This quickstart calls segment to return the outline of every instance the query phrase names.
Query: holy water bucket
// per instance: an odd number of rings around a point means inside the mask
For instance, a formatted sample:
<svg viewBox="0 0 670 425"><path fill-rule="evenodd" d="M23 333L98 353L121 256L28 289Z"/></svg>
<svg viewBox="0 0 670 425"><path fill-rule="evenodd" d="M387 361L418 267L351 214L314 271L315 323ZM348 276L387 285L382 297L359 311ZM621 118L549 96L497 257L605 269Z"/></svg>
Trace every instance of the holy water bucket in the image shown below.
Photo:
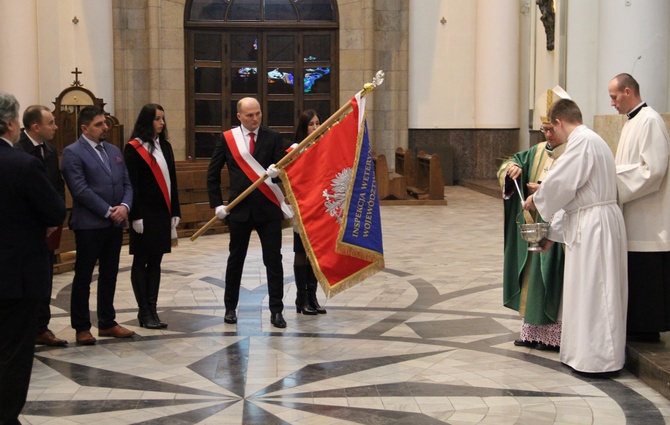
<svg viewBox="0 0 670 425"><path fill-rule="evenodd" d="M539 246L539 242L547 236L550 225L551 224L542 222L540 223L525 224L519 222L519 217L522 213L518 213L516 221L523 239L529 244L528 251L535 252L541 251L543 249Z"/></svg>

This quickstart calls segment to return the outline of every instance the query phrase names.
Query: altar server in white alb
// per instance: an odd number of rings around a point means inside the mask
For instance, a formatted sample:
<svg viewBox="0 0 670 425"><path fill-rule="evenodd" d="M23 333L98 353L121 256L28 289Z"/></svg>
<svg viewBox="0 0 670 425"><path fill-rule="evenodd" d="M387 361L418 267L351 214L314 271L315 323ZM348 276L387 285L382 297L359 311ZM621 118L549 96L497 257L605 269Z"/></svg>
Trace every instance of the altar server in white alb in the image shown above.
<svg viewBox="0 0 670 425"><path fill-rule="evenodd" d="M668 183L670 146L670 138L662 117L641 99L639 85L630 74L620 74L611 80L608 89L612 105L621 114L626 114L628 119L623 127L616 153L616 163L618 194L626 225L628 242L629 297L628 308L627 337L629 341L655 342L661 338L659 332L670 331L670 187Z"/></svg>
<svg viewBox="0 0 670 425"><path fill-rule="evenodd" d="M566 150L550 171L537 192L526 199L524 209L537 209L542 217L552 217L549 239L543 246L547 249L554 241L565 243L566 251L563 298L563 321L560 360L577 371L589 373L617 372L624 366L627 294L626 232L622 213L617 203L616 171L613 154L604 140L594 132L583 125L581 112L574 101L562 98L549 110L549 118L554 127L556 136L561 141L567 142Z"/></svg>

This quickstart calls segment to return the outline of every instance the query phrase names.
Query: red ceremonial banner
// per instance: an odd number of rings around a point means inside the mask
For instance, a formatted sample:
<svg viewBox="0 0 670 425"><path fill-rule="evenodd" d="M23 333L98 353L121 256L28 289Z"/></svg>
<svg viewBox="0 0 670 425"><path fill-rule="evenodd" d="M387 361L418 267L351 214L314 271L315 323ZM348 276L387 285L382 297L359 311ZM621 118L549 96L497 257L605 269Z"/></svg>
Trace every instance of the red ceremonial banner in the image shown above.
<svg viewBox="0 0 670 425"><path fill-rule="evenodd" d="M315 273L327 296L341 291L359 282L383 268L383 260L373 262L342 253L343 249L338 249L338 236L346 213L345 209L349 203L351 178L357 161L358 145L362 138L365 125L359 125L359 108L356 102L352 101L353 111L328 131L316 142L308 147L296 160L284 167L281 177L284 182L288 200L293 208L303 243Z"/></svg>

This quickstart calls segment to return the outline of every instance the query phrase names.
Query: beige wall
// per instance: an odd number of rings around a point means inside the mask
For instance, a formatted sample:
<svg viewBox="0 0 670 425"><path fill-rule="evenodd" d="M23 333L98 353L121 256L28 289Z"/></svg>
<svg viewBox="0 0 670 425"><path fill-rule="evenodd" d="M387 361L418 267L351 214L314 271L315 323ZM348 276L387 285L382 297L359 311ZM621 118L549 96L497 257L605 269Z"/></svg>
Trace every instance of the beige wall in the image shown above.
<svg viewBox="0 0 670 425"><path fill-rule="evenodd" d="M160 103L165 109L170 137L177 159L185 159L185 71L183 18L186 0L113 0L113 19L116 115L124 125L129 136L138 113L143 104L150 102ZM368 115L372 147L379 153L386 153L389 158L397 146L407 147L408 21L409 0L338 0L340 30L340 103L346 102L368 82L370 82L378 69L386 70L386 81L368 98Z"/></svg>
<svg viewBox="0 0 670 425"><path fill-rule="evenodd" d="M594 118L594 131L600 135L605 140L615 154L622 129L626 121L626 115L596 115ZM665 122L667 128L670 129L670 113L660 113Z"/></svg>

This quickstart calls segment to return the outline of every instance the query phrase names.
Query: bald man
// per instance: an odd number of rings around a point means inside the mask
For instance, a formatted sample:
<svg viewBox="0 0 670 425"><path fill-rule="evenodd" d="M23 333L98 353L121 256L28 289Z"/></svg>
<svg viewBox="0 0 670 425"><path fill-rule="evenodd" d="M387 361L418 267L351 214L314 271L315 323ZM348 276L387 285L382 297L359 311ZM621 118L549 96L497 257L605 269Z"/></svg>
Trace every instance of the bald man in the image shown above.
<svg viewBox="0 0 670 425"><path fill-rule="evenodd" d="M291 216L290 210L284 201L283 196L277 185L268 179L235 207L229 211L224 207L220 185L222 167L227 164L230 181L230 202L236 198L264 174L275 177L277 173L269 171L285 154L280 134L261 126L262 114L259 102L253 98L242 98L237 105L237 116L242 126L224 132L217 143L208 168L207 181L210 206L215 209L216 216L220 219L226 218L230 233L229 254L225 276L225 291L224 295L225 311L224 322L231 324L237 323L236 311L244 263L252 230L256 230L261 242L263 262L266 267L271 317L271 324L278 328L286 328L286 323L283 317L283 273L281 249L281 220Z"/></svg>
<svg viewBox="0 0 670 425"><path fill-rule="evenodd" d="M641 99L639 83L629 74L618 74L611 81L608 88L612 106L620 113L628 117L623 127L616 152L616 163L618 198L625 220L628 243L628 281L629 287L627 337L629 341L655 342L660 340L660 332L670 331L670 213L670 185L668 181L670 173L670 137L662 117Z"/></svg>

